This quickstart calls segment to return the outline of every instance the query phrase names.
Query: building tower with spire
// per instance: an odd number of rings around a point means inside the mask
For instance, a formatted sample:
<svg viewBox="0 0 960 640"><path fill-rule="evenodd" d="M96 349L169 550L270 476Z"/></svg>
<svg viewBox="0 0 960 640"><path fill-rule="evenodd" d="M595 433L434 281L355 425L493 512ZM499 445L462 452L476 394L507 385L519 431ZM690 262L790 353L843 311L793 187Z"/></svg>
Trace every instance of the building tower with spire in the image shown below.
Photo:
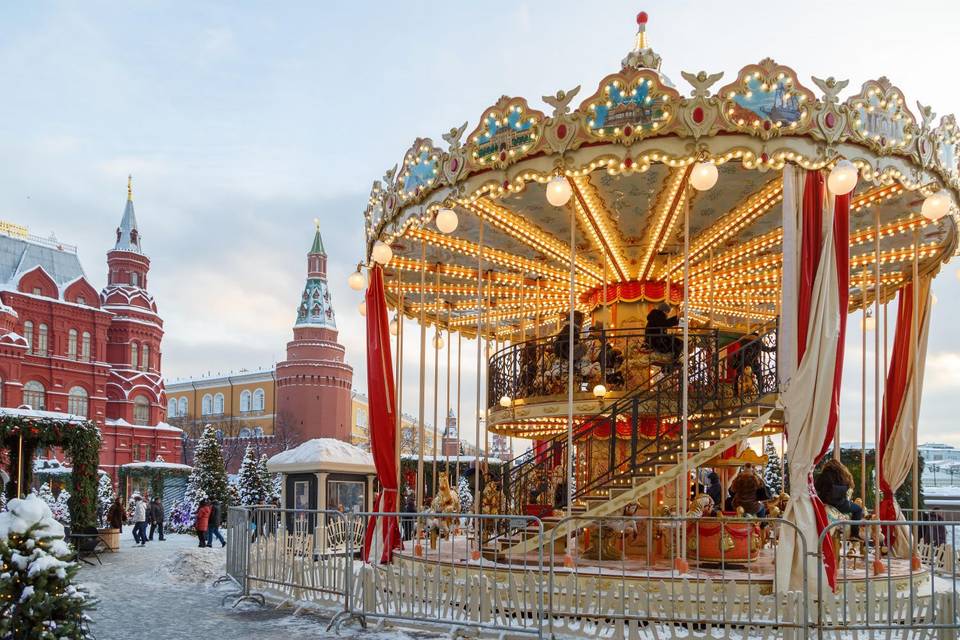
<svg viewBox="0 0 960 640"><path fill-rule="evenodd" d="M344 362L345 349L338 341L338 333L327 281L327 257L317 222L312 245L307 255L307 280L298 306L293 340L287 343L287 359L276 364L277 410L280 418L295 421L291 426L303 439L323 437L333 437L350 443L352 430L351 417L351 392L353 373L352 367Z"/></svg>
<svg viewBox="0 0 960 640"><path fill-rule="evenodd" d="M107 284L100 294L101 308L114 314L107 335L105 359L111 366L110 377L106 387L106 417L111 420L122 420L135 425L154 426L165 419L165 400L161 369L161 342L163 335L163 322L157 311L157 305L147 289L150 260L143 252L132 198L132 178L128 178L127 199L121 222L116 231L115 247L107 253L108 277Z"/></svg>

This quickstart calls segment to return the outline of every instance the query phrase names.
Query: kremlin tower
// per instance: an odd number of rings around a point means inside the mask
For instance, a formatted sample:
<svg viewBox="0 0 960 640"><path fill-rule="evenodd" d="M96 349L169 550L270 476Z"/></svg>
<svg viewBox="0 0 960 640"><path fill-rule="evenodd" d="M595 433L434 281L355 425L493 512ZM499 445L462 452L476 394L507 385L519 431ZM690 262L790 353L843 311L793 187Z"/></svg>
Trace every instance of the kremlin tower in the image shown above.
<svg viewBox="0 0 960 640"><path fill-rule="evenodd" d="M163 322L157 312L157 306L147 287L150 260L143 252L133 204L131 182L128 178L128 196L120 226L116 230L115 247L107 253L108 281L100 296L102 309L113 314L107 334L105 359L112 366L106 388L106 419L111 420L121 419L133 425L156 425L165 419L164 389L161 374L161 355L160 346L163 335Z"/></svg>
<svg viewBox="0 0 960 640"><path fill-rule="evenodd" d="M350 442L352 429L351 418L351 393L353 368L344 362L345 348L337 342L338 334L327 281L327 259L318 225L308 256L307 278L297 313L296 323L293 328L294 339L287 344L287 358L276 365L277 405L278 413L291 417L294 422L292 426L303 439L330 437Z"/></svg>

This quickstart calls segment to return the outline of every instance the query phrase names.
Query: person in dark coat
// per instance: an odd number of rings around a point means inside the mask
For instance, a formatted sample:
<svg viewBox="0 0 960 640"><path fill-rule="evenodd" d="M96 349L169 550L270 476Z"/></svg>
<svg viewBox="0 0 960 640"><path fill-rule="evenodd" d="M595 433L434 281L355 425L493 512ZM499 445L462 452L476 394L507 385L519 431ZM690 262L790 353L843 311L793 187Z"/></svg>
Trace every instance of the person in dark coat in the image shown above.
<svg viewBox="0 0 960 640"><path fill-rule="evenodd" d="M667 303L662 303L648 313L646 320L645 336L647 344L655 351L662 354L667 354L677 359L683 349L683 341L674 336L668 334L668 330L679 325L679 316L668 317L667 313L671 310Z"/></svg>
<svg viewBox="0 0 960 640"><path fill-rule="evenodd" d="M164 532L164 523L165 513L162 503L159 498L154 497L148 507L148 521L150 528L148 538L152 542L156 530L159 534L159 541L165 541Z"/></svg>
<svg viewBox="0 0 960 640"><path fill-rule="evenodd" d="M115 500L110 507L107 514L107 521L111 528L117 529L122 532L122 525L124 521L124 509L119 497L116 497Z"/></svg>
<svg viewBox="0 0 960 640"><path fill-rule="evenodd" d="M217 500L213 500L210 504L211 509L209 519L207 533L207 546L212 547L213 538L216 537L221 543L222 548L226 546L225 540L219 530L222 519L221 505Z"/></svg>
<svg viewBox="0 0 960 640"><path fill-rule="evenodd" d="M402 531L402 537L406 540L412 540L414 535L414 526L416 518L416 504L415 497L412 491L407 489L402 501L401 511L406 514L412 514L401 517Z"/></svg>
<svg viewBox="0 0 960 640"><path fill-rule="evenodd" d="M731 483L732 505L734 510L742 507L745 514L753 515L761 518L766 516L766 510L765 506L758 498L759 493L765 486L762 480L757 474L752 463L746 463Z"/></svg>
<svg viewBox="0 0 960 640"><path fill-rule="evenodd" d="M207 546L207 532L209 524L211 512L211 508L210 503L206 500L201 500L196 514L195 527L199 541L199 547L203 548Z"/></svg>
<svg viewBox="0 0 960 640"><path fill-rule="evenodd" d="M719 475L715 471L711 471L707 477L709 484L706 489L706 493L713 501L716 508L721 509L724 507L721 499L722 495L722 488Z"/></svg>
<svg viewBox="0 0 960 640"><path fill-rule="evenodd" d="M862 507L849 499L850 490L854 485L854 480L852 475L846 467L839 461L831 458L824 466L814 483L817 494L824 503L849 516L851 520L858 521L864 519L864 512ZM859 526L851 525L851 537L859 539Z"/></svg>

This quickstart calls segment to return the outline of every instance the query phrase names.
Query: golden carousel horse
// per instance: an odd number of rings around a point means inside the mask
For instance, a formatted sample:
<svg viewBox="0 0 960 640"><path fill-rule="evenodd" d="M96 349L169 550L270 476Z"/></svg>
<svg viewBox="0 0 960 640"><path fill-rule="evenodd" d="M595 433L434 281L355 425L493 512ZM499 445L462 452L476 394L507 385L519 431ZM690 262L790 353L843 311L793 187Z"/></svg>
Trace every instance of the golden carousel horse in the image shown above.
<svg viewBox="0 0 960 640"><path fill-rule="evenodd" d="M455 514L460 512L460 501L456 492L454 492L450 485L448 476L446 472L442 472L438 474L439 484L437 492L431 504L431 509L434 513L451 514ZM441 534L448 535L457 518L448 516L437 518Z"/></svg>

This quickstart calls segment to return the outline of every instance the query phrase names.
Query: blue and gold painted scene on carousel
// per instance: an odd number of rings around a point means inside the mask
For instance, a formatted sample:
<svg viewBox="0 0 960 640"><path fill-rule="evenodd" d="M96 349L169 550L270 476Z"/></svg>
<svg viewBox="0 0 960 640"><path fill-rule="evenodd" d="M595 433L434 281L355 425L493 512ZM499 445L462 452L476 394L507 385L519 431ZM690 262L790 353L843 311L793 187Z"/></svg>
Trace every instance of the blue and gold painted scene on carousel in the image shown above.
<svg viewBox="0 0 960 640"><path fill-rule="evenodd" d="M484 132L475 136L474 141L476 148L473 154L481 163L504 154L511 155L518 152L525 152L536 141L534 131L535 118L525 116L523 108L518 105L511 105L507 111L506 117L494 112L489 112L483 123ZM501 156L500 160L507 159Z"/></svg>
<svg viewBox="0 0 960 640"><path fill-rule="evenodd" d="M438 162L435 156L429 151L421 150L414 161L408 163L404 170L403 175L402 187L404 192L409 195L416 193L418 189L425 188L432 185L438 174L439 170Z"/></svg>
<svg viewBox="0 0 960 640"><path fill-rule="evenodd" d="M735 94L732 99L734 104L728 115L732 121L743 120L746 125L757 119L787 126L799 122L803 116L801 94L792 91L785 78L776 79L772 84L765 83L755 73L746 80L747 91Z"/></svg>
<svg viewBox="0 0 960 640"><path fill-rule="evenodd" d="M629 126L639 130L655 130L668 115L665 109L666 100L664 96L652 92L652 80L643 77L634 88L628 91L620 86L618 81L611 82L605 89L606 99L590 104L591 116L588 120L588 126L594 132L603 135L616 134L618 129L622 131Z"/></svg>

